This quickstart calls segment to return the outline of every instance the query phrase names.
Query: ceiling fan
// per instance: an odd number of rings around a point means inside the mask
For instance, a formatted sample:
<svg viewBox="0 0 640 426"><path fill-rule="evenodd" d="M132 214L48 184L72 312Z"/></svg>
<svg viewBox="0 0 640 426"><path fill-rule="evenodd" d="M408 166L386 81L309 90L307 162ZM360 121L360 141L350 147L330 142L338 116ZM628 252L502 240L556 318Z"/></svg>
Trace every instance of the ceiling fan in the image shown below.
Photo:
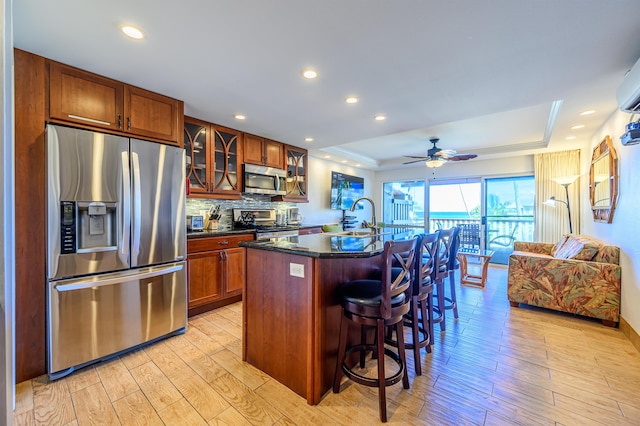
<svg viewBox="0 0 640 426"><path fill-rule="evenodd" d="M459 161L472 159L478 156L475 154L457 154L457 152L453 150L443 150L436 146L440 138L431 138L430 141L434 146L428 150L426 156L418 157L420 156L404 156L408 158L413 158L416 159L402 164L409 164L424 161L428 167L439 167L448 161Z"/></svg>

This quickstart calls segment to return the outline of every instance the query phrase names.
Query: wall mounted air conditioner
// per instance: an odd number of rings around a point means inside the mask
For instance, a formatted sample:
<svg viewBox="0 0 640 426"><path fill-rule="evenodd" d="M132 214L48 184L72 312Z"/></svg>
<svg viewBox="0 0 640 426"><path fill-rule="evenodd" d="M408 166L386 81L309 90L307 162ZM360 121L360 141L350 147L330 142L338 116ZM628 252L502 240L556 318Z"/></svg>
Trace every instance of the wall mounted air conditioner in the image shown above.
<svg viewBox="0 0 640 426"><path fill-rule="evenodd" d="M624 78L618 89L616 94L620 110L627 112L636 113L640 112L640 59L639 59Z"/></svg>

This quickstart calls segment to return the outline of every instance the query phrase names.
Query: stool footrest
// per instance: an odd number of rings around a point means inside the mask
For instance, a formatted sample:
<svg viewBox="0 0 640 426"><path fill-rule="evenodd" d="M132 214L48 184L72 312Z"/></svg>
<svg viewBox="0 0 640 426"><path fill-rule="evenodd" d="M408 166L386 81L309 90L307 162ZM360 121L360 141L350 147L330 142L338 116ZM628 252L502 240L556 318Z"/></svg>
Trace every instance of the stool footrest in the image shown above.
<svg viewBox="0 0 640 426"><path fill-rule="evenodd" d="M359 384L371 387L379 387L379 383L378 379L364 376L357 373L351 369L344 363L342 365L342 370L348 378ZM404 364L398 355L385 347L385 355L389 356L398 365L399 369L395 374L389 377L385 377L385 386L390 386L395 384L402 380L404 371ZM355 352L370 351L374 352L378 349L376 345L361 344L353 346L347 349L345 359L347 359L350 354Z"/></svg>
<svg viewBox="0 0 640 426"><path fill-rule="evenodd" d="M429 332L422 327L418 327L418 330L421 335L421 338L418 344L419 348L423 348L431 344L431 340L429 336ZM390 338L385 338L385 343L393 347L398 347L398 341ZM405 342L405 349L415 349L414 342ZM403 326L411 327L411 322L405 322Z"/></svg>

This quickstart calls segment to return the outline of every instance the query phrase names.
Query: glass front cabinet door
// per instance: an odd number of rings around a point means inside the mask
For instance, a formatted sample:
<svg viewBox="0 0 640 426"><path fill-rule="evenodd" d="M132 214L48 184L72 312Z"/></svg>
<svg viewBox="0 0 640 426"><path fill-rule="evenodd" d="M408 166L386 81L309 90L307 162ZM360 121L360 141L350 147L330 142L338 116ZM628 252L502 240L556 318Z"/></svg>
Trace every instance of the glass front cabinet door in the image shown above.
<svg viewBox="0 0 640 426"><path fill-rule="evenodd" d="M222 197L240 198L242 189L241 184L241 140L242 134L238 131L214 125L211 128L213 134L214 144L214 158L213 185L212 192Z"/></svg>
<svg viewBox="0 0 640 426"><path fill-rule="evenodd" d="M202 198L241 199L241 137L240 132L188 117L185 117L184 136L186 177L189 187L189 196Z"/></svg>
<svg viewBox="0 0 640 426"><path fill-rule="evenodd" d="M287 194L283 196L274 197L274 201L308 202L307 187L307 176L308 151L304 149L289 145L285 145L285 169L287 172L286 188Z"/></svg>
<svg viewBox="0 0 640 426"><path fill-rule="evenodd" d="M210 166L208 125L203 122L185 117L184 126L184 141L185 155L186 177L189 187L190 194L205 194L209 191L210 183L208 177L208 172Z"/></svg>

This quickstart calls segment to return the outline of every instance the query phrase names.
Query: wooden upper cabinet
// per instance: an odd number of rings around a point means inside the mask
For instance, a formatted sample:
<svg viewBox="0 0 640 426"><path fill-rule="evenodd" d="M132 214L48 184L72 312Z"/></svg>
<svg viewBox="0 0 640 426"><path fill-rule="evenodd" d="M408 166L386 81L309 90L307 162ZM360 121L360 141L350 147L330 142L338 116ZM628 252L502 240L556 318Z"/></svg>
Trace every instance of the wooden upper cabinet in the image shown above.
<svg viewBox="0 0 640 426"><path fill-rule="evenodd" d="M49 112L50 118L106 129L122 131L124 116L124 84L57 63L50 63L50 81Z"/></svg>
<svg viewBox="0 0 640 426"><path fill-rule="evenodd" d="M72 67L51 61L49 65L49 120L78 124L81 127L93 129L105 129L133 136L170 143L182 147L183 103L178 100L132 86Z"/></svg>
<svg viewBox="0 0 640 426"><path fill-rule="evenodd" d="M125 86L124 91L124 111L126 119L126 127L125 131L138 135L175 142L179 146L178 138L181 132L183 116L181 119L183 108L180 101L135 87L129 86Z"/></svg>
<svg viewBox="0 0 640 426"><path fill-rule="evenodd" d="M246 163L283 169L284 154L284 146L282 143L249 134L244 134L244 163Z"/></svg>
<svg viewBox="0 0 640 426"><path fill-rule="evenodd" d="M265 159L265 165L268 166L277 168L282 169L284 165L284 146L282 143L266 139L264 145Z"/></svg>

